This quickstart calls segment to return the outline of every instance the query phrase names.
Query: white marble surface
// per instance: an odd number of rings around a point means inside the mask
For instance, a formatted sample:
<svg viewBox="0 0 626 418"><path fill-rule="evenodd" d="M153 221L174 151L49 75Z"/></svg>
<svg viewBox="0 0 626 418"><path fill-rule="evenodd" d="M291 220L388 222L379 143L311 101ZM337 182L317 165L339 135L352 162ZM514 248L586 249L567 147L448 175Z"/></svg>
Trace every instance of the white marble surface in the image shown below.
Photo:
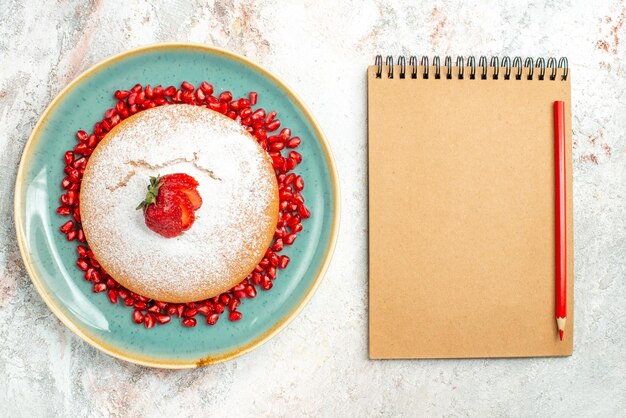
<svg viewBox="0 0 626 418"><path fill-rule="evenodd" d="M71 1L53 2L0 0L0 247L0 416L189 416L193 414L247 416L625 416L626 402L626 117L626 34L624 1L557 1L452 3L390 0L367 2L351 0L211 2L165 1ZM154 370L125 363L100 353L67 330L45 306L26 275L16 244L12 216L12 196L18 160L33 126L49 101L76 75L107 56L137 46L164 41L189 41L219 46L244 55L275 72L309 104L328 137L338 165L342 192L342 224L334 260L315 297L291 325L268 343L241 358L212 367L189 371ZM367 360L366 177L366 105L365 68L377 52L543 56L568 55L573 75L573 93L576 315L575 352L571 358L549 359L414 361L371 361Z"/></svg>

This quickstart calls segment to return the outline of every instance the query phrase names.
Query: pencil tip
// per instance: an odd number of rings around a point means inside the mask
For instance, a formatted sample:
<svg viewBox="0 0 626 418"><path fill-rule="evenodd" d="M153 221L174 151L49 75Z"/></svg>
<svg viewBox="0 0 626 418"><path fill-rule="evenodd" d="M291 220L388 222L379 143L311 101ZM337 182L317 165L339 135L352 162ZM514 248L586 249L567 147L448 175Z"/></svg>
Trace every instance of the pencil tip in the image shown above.
<svg viewBox="0 0 626 418"><path fill-rule="evenodd" d="M559 330L559 336L561 341L563 340L564 330Z"/></svg>

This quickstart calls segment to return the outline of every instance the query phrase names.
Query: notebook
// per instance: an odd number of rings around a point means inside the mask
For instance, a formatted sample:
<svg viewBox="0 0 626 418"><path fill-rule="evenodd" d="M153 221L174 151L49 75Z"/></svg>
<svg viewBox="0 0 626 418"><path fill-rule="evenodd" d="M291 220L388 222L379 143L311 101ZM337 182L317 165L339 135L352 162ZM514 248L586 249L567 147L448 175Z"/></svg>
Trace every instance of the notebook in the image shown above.
<svg viewBox="0 0 626 418"><path fill-rule="evenodd" d="M506 58L444 58L387 58L385 66L380 55L368 71L369 246L369 354L372 359L562 356L572 355L573 319L573 265L570 76L566 60ZM555 181L553 103L558 100L565 101L566 138L567 326L564 341L559 341L555 319Z"/></svg>

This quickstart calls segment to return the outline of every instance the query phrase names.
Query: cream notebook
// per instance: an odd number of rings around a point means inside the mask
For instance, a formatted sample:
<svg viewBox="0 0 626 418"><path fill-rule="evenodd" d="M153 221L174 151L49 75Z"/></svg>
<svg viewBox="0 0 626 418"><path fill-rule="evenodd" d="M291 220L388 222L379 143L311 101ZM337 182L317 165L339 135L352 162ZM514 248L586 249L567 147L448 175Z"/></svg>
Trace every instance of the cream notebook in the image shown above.
<svg viewBox="0 0 626 418"><path fill-rule="evenodd" d="M388 60L386 66L378 56L375 66L368 67L369 219L369 358L437 358L563 356L572 354L573 318L573 273L570 76L566 60L522 59L457 59L454 66L449 58L427 62L427 58ZM559 341L555 319L555 198L553 102L559 100L565 101L566 149L568 320L564 341Z"/></svg>

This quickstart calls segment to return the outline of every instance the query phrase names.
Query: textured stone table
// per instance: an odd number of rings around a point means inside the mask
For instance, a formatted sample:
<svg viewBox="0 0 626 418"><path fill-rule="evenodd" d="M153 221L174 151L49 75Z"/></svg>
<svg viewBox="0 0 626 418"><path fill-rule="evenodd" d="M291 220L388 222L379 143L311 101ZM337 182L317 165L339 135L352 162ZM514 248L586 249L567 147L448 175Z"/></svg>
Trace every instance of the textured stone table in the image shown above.
<svg viewBox="0 0 626 418"><path fill-rule="evenodd" d="M186 416L204 411L204 415L317 416L551 416L624 416L626 408L626 59L625 2L544 1L499 3L492 0L464 6L445 2L381 1L363 4L357 0L290 2L196 2L159 0L140 2L76 2L0 1L0 263L0 416ZM69 332L45 306L27 276L16 245L12 211L12 197L17 166L25 142L46 105L76 75L106 57L136 46L165 41L187 41L219 46L244 55L273 71L302 96L327 134L338 166L342 191L342 225L333 263L314 298L290 326L269 342L245 356L220 365L192 371L154 370L129 364L104 355ZM575 349L573 357L551 359L413 361L371 361L367 359L366 118L365 67L380 53L568 56L572 69L575 250Z"/></svg>

